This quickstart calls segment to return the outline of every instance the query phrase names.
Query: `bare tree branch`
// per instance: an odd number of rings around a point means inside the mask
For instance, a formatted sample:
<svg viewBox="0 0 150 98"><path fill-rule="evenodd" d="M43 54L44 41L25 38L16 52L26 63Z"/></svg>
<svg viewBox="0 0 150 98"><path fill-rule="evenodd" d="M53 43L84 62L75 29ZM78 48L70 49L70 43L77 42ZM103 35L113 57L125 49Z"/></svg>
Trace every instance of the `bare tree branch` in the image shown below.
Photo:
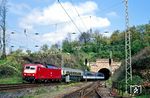
<svg viewBox="0 0 150 98"><path fill-rule="evenodd" d="M7 0L2 0L0 6L1 6L0 9L0 17L1 21L0 26L2 30L2 38L1 37L0 35L0 37L1 39L0 40L0 44L1 42L1 40L2 39L2 58L6 58L6 22L7 8Z"/></svg>

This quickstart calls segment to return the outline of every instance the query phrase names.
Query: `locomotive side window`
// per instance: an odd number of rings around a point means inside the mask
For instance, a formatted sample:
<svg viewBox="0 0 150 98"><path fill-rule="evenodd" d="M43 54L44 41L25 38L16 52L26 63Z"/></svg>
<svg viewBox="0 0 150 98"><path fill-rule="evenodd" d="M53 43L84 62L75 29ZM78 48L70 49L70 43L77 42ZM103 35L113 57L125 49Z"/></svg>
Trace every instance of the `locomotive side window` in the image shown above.
<svg viewBox="0 0 150 98"><path fill-rule="evenodd" d="M29 69L34 70L36 69L32 67Z"/></svg>

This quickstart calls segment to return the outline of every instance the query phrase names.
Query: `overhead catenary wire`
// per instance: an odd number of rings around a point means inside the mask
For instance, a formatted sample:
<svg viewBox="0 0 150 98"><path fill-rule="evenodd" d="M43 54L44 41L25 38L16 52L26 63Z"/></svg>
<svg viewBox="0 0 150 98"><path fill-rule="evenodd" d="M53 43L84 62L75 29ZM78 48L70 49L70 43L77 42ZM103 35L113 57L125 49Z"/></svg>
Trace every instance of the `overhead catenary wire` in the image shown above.
<svg viewBox="0 0 150 98"><path fill-rule="evenodd" d="M88 30L86 25L85 24L78 11L76 7L74 6L73 6L76 12L82 23L84 27ZM73 4L72 0L70 0L72 4Z"/></svg>
<svg viewBox="0 0 150 98"><path fill-rule="evenodd" d="M69 15L68 17L69 17L71 21L61 22L59 23L50 24L51 25L56 25L57 24L57 27L59 25L60 24L69 23L67 22L72 22L78 30L80 33L81 31L80 30L73 20L74 19L70 17L70 16L60 2L59 0L58 1L64 10L67 15ZM113 8L119 6L117 5L121 5L119 4L125 2L123 1L119 2L118 2L109 7L105 9L102 9L102 13L103 11L107 11ZM28 39L32 40L36 42L38 41L36 40L34 40L36 39L31 36L33 35L27 34ZM77 8L76 10L76 6L75 9L79 17L82 18L80 14L79 15ZM80 20L84 22L82 19ZM56 29L57 31L58 27ZM73 0L71 0L71 1L72 1ZM83 22L83 24L84 24L84 23ZM85 24L85 26L86 26L86 25ZM26 34L25 33L25 35L26 35Z"/></svg>
<svg viewBox="0 0 150 98"><path fill-rule="evenodd" d="M122 1L116 3L105 9L101 9L103 13L104 12L109 11L109 10L118 6L121 4L124 4L124 0L120 0Z"/></svg>
<svg viewBox="0 0 150 98"><path fill-rule="evenodd" d="M19 46L19 48L22 44L23 45L25 44L22 42L14 39L12 40L7 40L7 42L8 46L12 47L13 46L14 47ZM14 35L15 33L16 32L12 32L10 33ZM24 47L26 46L22 46Z"/></svg>
<svg viewBox="0 0 150 98"><path fill-rule="evenodd" d="M116 3L109 7L105 9L102 9L102 13L103 12L107 11L115 7L119 6L119 5L124 3L124 0L120 0L122 1ZM70 19L71 21L75 26L78 30L80 33L80 30L73 20L70 16L62 5L59 0L58 1L59 3L63 9ZM81 17L76 8L75 9L75 10L80 18L84 26L86 26L84 22ZM72 2L72 0L71 0L71 4ZM91 29L91 28L90 27L90 29ZM81 31L81 33L82 33L82 32Z"/></svg>
<svg viewBox="0 0 150 98"><path fill-rule="evenodd" d="M58 22L50 24L48 25L50 26L57 25L55 24L59 25L66 24L72 22L71 20L68 21ZM84 16L84 18L88 18L88 16ZM83 18L82 17L82 19L83 19ZM78 20L78 19L77 18L77 20Z"/></svg>
<svg viewBox="0 0 150 98"><path fill-rule="evenodd" d="M17 43L12 43L11 41L10 42L7 41L7 42L9 44L10 47L14 46L13 47L19 47L19 48L21 47L21 48L24 48L24 49L29 50L27 48L25 48L26 46L23 46L21 43L20 44L19 43L17 44ZM21 45L20 45L21 44Z"/></svg>
<svg viewBox="0 0 150 98"><path fill-rule="evenodd" d="M36 40L35 38L33 38L33 35L29 35L30 33L27 34L27 30L25 28L24 31L21 33L24 34L26 38L26 40L22 40L22 41L26 41L26 46L27 48L26 48L27 50L30 50L28 49L30 47L28 45L29 42L34 42L35 46L38 45L36 44L39 40ZM15 39L12 40L13 40L8 42L8 44L10 44L10 45L12 44L12 45L15 45L15 46L20 46L20 45L23 45L24 42L18 41L17 40L15 41ZM15 43L18 43L18 44L15 44ZM16 32L18 32L17 30ZM13 34L15 33L13 32ZM25 45L23 47L25 47ZM29 41L32 40L32 41ZM13 43L12 43L13 42ZM24 49L25 49L25 48Z"/></svg>
<svg viewBox="0 0 150 98"><path fill-rule="evenodd" d="M58 1L58 2L67 15L70 19L71 21L80 33L83 33L81 31L76 24L68 13L63 6L59 0Z"/></svg>
<svg viewBox="0 0 150 98"><path fill-rule="evenodd" d="M18 46L19 49L30 50L32 49L26 48L26 45L23 44L16 41L15 42L9 41L10 42L7 41L9 47L16 49L17 49ZM36 47L38 46L39 48L39 45L34 45L31 46L38 48Z"/></svg>
<svg viewBox="0 0 150 98"><path fill-rule="evenodd" d="M19 32L25 35L26 39L29 40L29 39L35 42L37 42L39 41L35 39L32 37L34 36L29 33L27 35L27 30L25 29L24 28L24 32L16 31L16 29L14 33L13 31L12 34L19 33ZM14 41L14 40L15 39L11 40ZM16 42L18 42L17 40ZM36 33L35 34L36 36ZM29 36L29 34L30 34L30 35Z"/></svg>

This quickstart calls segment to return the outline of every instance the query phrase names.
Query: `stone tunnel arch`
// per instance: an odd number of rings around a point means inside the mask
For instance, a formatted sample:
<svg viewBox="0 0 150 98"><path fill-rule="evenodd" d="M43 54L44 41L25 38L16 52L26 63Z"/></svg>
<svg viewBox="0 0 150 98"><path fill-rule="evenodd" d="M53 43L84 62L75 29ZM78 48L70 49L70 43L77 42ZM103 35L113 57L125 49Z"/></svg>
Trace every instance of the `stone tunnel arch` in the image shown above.
<svg viewBox="0 0 150 98"><path fill-rule="evenodd" d="M107 68L103 68L101 69L97 72L102 73L103 73L105 77L105 80L109 79L109 78L111 75L111 71Z"/></svg>

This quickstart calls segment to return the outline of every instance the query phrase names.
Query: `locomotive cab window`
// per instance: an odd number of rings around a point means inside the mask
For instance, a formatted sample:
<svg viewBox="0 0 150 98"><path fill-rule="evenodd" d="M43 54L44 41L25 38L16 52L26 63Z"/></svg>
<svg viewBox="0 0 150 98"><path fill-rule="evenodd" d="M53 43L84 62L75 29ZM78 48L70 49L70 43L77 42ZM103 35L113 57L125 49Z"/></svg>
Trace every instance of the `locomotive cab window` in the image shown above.
<svg viewBox="0 0 150 98"><path fill-rule="evenodd" d="M36 67L34 66L26 66L25 69L28 70L35 70Z"/></svg>
<svg viewBox="0 0 150 98"><path fill-rule="evenodd" d="M30 66L26 66L25 69L30 69Z"/></svg>

